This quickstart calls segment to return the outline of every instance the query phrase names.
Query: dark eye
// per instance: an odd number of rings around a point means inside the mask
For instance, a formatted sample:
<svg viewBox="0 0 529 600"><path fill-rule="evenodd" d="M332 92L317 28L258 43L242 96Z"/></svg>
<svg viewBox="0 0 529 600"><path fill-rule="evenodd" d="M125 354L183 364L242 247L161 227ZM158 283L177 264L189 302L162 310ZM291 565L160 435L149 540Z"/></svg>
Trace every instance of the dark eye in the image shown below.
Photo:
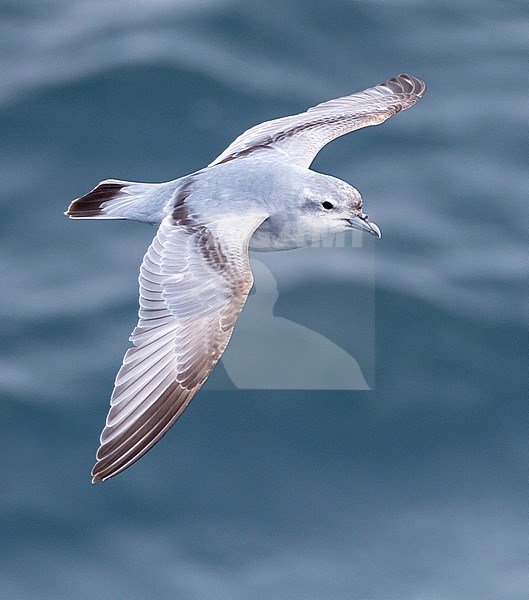
<svg viewBox="0 0 529 600"><path fill-rule="evenodd" d="M329 210L333 208L333 204L331 203L332 202L326 201L322 203L323 208L327 210Z"/></svg>

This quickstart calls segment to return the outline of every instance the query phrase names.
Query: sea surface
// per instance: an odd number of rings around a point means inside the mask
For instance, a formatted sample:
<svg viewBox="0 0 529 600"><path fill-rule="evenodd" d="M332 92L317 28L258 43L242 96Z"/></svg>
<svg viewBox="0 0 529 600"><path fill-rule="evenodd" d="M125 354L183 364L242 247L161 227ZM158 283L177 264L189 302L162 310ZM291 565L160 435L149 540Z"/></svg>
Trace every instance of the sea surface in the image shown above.
<svg viewBox="0 0 529 600"><path fill-rule="evenodd" d="M528 592L526 347L527 291L527 125L529 10L526 1L461 0L281 1L181 0L4 0L0 5L0 240L2 340L0 370L0 599L17 600L523 600ZM358 367L357 386L279 388L300 379L286 342L273 351L283 370L248 382L251 366L242 370L234 349L168 435L137 464L111 481L92 486L89 477L112 386L137 315L137 269L155 229L124 221L70 221L62 214L69 202L106 178L154 182L174 179L207 165L243 130L261 121L301 111L321 101L368 87L404 71L425 79L429 90L419 104L378 127L362 129L324 148L312 168L347 180L362 192L366 211L382 230L382 240L363 239L360 247L330 247L255 256L257 275L249 333L261 347L259 281L272 281L266 317L321 344L321 367L328 358L325 344Z"/></svg>

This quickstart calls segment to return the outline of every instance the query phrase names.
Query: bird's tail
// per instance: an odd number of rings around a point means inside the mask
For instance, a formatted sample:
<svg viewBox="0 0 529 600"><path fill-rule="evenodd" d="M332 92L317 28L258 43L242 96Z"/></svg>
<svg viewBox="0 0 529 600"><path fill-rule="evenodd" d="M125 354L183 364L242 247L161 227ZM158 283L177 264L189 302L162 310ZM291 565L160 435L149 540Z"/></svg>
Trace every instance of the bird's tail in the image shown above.
<svg viewBox="0 0 529 600"><path fill-rule="evenodd" d="M80 219L125 219L153 223L161 221L164 216L163 208L170 198L170 191L167 183L157 184L150 184L108 179L100 183L90 192L78 198L72 202L65 213L69 218Z"/></svg>

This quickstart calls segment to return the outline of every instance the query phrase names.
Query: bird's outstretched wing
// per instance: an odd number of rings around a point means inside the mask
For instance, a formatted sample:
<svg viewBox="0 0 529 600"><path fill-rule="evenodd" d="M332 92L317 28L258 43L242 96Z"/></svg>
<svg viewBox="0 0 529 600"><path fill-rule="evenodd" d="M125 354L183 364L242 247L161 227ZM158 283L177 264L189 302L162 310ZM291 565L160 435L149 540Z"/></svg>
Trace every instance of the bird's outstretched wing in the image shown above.
<svg viewBox="0 0 529 600"><path fill-rule="evenodd" d="M426 86L423 81L410 75L402 74L385 82L357 93L325 102L309 109L305 112L262 123L248 130L238 137L210 166L212 166L259 151L274 149L283 153L291 160L301 166L309 167L317 154L326 144L338 137L360 128L381 123L393 115L414 105L426 91Z"/></svg>
<svg viewBox="0 0 529 600"><path fill-rule="evenodd" d="M230 215L211 224L200 222L187 208L184 199L162 223L143 260L140 272L140 298L139 321L130 338L134 345L127 352L117 376L105 427L101 435L101 444L92 473L94 482L107 479L124 470L151 448L181 415L224 351L253 282L248 257L248 246L251 235L268 215L260 212Z"/></svg>

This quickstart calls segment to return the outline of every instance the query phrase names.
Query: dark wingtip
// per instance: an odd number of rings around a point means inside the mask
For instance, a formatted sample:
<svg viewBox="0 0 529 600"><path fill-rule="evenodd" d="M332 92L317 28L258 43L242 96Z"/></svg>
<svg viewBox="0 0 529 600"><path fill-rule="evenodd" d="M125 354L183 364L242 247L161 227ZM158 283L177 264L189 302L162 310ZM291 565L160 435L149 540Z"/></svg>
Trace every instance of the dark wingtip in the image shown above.
<svg viewBox="0 0 529 600"><path fill-rule="evenodd" d="M403 73L379 85L387 86L393 93L402 94L419 99L423 96L426 91L426 84L420 79L407 73Z"/></svg>
<svg viewBox="0 0 529 600"><path fill-rule="evenodd" d="M416 95L420 98L426 91L426 85L423 80L409 74L404 73L393 79L400 83L403 87L405 92Z"/></svg>

